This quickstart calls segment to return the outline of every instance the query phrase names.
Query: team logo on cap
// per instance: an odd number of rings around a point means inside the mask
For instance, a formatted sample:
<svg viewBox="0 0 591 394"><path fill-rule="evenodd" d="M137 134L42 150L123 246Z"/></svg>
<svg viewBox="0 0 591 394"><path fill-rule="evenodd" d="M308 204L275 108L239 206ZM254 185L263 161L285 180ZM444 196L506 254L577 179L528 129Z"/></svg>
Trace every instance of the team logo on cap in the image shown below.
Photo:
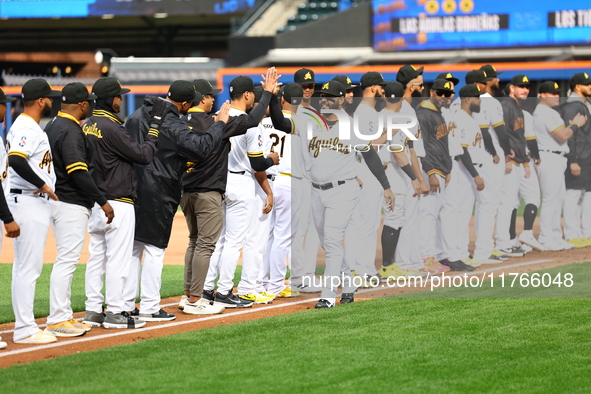
<svg viewBox="0 0 591 394"><path fill-rule="evenodd" d="M451 89L451 84L450 82L446 82L444 85L444 88Z"/></svg>
<svg viewBox="0 0 591 394"><path fill-rule="evenodd" d="M208 83L210 87L212 87L211 83L208 81L206 82Z"/></svg>
<svg viewBox="0 0 591 394"><path fill-rule="evenodd" d="M479 86L475 85L478 91L480 92L480 90Z"/></svg>
<svg viewBox="0 0 591 394"><path fill-rule="evenodd" d="M588 79L589 78L587 74L585 73L584 72L585 79Z"/></svg>
<svg viewBox="0 0 591 394"><path fill-rule="evenodd" d="M487 78L487 75L485 71L482 71L485 78L486 76Z"/></svg>
<svg viewBox="0 0 591 394"><path fill-rule="evenodd" d="M529 83L529 81L527 77L528 76L525 76L522 78L522 82L527 83Z"/></svg>
<svg viewBox="0 0 591 394"><path fill-rule="evenodd" d="M323 85L322 89L324 90L329 89L329 82L327 82Z"/></svg>
<svg viewBox="0 0 591 394"><path fill-rule="evenodd" d="M447 73L446 78L453 78L452 74L451 73Z"/></svg>
<svg viewBox="0 0 591 394"><path fill-rule="evenodd" d="M117 84L118 83L121 88L122 86L120 82L120 81L117 80Z"/></svg>
<svg viewBox="0 0 591 394"><path fill-rule="evenodd" d="M304 77L304 80L311 80L312 78L312 76L310 72L307 72Z"/></svg>
<svg viewBox="0 0 591 394"><path fill-rule="evenodd" d="M554 88L557 89L559 89L559 85L555 82L554 84Z"/></svg>
<svg viewBox="0 0 591 394"><path fill-rule="evenodd" d="M409 66L414 70L416 70L416 68L412 65Z"/></svg>
<svg viewBox="0 0 591 394"><path fill-rule="evenodd" d="M348 76L346 80L347 84L351 84L352 83L349 77Z"/></svg>

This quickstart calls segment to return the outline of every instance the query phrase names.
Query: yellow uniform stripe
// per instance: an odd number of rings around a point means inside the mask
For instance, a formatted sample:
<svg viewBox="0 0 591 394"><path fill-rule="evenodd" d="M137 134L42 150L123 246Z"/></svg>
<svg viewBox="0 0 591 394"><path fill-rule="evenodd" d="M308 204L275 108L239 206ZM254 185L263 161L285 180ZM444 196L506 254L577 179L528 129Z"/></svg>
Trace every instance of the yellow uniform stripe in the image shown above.
<svg viewBox="0 0 591 394"><path fill-rule="evenodd" d="M86 163L82 162L76 162L70 165L66 166L66 170L67 170L75 166L83 166L87 168L89 166Z"/></svg>
<svg viewBox="0 0 591 394"><path fill-rule="evenodd" d="M553 134L564 127L564 125L563 127L562 125L558 127L550 132L552 134Z"/></svg>
<svg viewBox="0 0 591 394"><path fill-rule="evenodd" d="M470 146L467 144L461 144L462 147L466 147L466 148Z"/></svg>
<svg viewBox="0 0 591 394"><path fill-rule="evenodd" d="M536 137L534 136L532 137L526 137L525 139L529 141L530 140L536 140Z"/></svg>
<svg viewBox="0 0 591 394"><path fill-rule="evenodd" d="M505 123L506 122L502 121L500 122L499 122L493 125L492 127L495 128L501 125L504 125Z"/></svg>
<svg viewBox="0 0 591 394"><path fill-rule="evenodd" d="M426 173L429 175L433 175L434 174L442 176L444 178L446 178L448 176L442 172L441 171L436 169L433 169Z"/></svg>
<svg viewBox="0 0 591 394"><path fill-rule="evenodd" d="M130 198L115 198L114 200L116 201L123 202L127 203L134 204L134 200Z"/></svg>
<svg viewBox="0 0 591 394"><path fill-rule="evenodd" d="M69 170L67 170L67 174L69 174L75 171L80 170L87 171L89 170L85 167L79 166L77 167L72 168Z"/></svg>
<svg viewBox="0 0 591 394"><path fill-rule="evenodd" d="M22 157L26 159L27 157L27 155L25 153L14 151L8 153L9 156L13 155Z"/></svg>
<svg viewBox="0 0 591 394"><path fill-rule="evenodd" d="M248 152L247 155L250 157L262 157L263 155L263 153L262 152L252 153Z"/></svg>
<svg viewBox="0 0 591 394"><path fill-rule="evenodd" d="M286 173L280 173L280 175L287 176L291 177L293 175Z"/></svg>

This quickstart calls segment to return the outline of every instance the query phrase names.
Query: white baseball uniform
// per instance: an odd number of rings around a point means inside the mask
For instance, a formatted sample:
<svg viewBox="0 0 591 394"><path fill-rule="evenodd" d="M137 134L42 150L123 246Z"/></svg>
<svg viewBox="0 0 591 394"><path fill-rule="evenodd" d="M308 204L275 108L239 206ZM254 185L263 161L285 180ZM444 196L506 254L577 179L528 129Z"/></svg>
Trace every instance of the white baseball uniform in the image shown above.
<svg viewBox="0 0 591 394"><path fill-rule="evenodd" d="M8 197L8 204L13 217L20 227L20 236L14 239L14 260L12 278L12 299L16 322L14 336L15 341L25 339L39 331L33 312L36 282L42 270L43 264L43 254L51 217L49 202L46 196L34 193L38 188L25 180L10 167L9 174L11 181L11 192ZM35 120L24 113L16 118L7 136L8 156L15 155L25 158L32 169L50 188L54 189L56 180L48 138Z"/></svg>
<svg viewBox="0 0 591 394"><path fill-rule="evenodd" d="M215 281L219 272L220 278L217 284L219 292L225 294L232 291L233 285L233 280L240 253L245 241L250 221L254 212L255 196L255 186L254 171L251 166L248 157L263 156L263 142L261 125L249 129L244 135L230 137L231 149L228 156L228 176L226 192L224 226L211 258L210 265L204 285L204 290L213 290ZM238 116L246 112L231 107L229 116Z"/></svg>
<svg viewBox="0 0 591 394"><path fill-rule="evenodd" d="M5 198L7 198L10 192L10 183L8 173L9 167L7 151L6 147L5 147L3 139L0 138L0 180L2 183L2 187L4 191ZM0 234L0 251L3 241L4 233L3 230ZM2 222L0 220L0 225Z"/></svg>
<svg viewBox="0 0 591 394"><path fill-rule="evenodd" d="M567 159L565 155L570 151L567 142L559 142L552 134L565 126L564 122L557 111L543 104L538 104L533 115L536 136L540 152L541 164L536 167L542 195L542 209L540 215L540 231L539 242L543 244L550 243L562 239L562 232L560 222L562 207L564 202L566 190L564 174L567 164Z"/></svg>

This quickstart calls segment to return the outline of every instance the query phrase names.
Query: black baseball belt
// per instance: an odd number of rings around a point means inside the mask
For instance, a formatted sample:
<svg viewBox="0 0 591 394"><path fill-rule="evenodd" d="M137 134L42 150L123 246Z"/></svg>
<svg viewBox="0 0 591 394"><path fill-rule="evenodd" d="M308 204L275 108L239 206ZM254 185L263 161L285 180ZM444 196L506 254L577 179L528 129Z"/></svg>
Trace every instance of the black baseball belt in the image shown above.
<svg viewBox="0 0 591 394"><path fill-rule="evenodd" d="M344 180L339 180L339 181L322 184L315 183L313 182L311 183L314 188L322 190L328 190L333 188L334 187L342 185L346 183L346 181Z"/></svg>

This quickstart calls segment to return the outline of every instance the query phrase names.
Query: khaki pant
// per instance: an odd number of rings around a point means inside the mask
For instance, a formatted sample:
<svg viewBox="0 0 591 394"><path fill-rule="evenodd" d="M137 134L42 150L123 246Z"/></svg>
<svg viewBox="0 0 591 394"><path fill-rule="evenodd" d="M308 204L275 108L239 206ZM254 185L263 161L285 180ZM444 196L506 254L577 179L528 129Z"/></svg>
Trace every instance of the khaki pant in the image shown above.
<svg viewBox="0 0 591 394"><path fill-rule="evenodd" d="M222 230L224 218L223 202L224 198L222 194L216 191L196 192L184 193L181 199L180 205L185 216L189 232L189 244L185 256L184 289L195 297L201 297L204 283L210 264L210 259Z"/></svg>

